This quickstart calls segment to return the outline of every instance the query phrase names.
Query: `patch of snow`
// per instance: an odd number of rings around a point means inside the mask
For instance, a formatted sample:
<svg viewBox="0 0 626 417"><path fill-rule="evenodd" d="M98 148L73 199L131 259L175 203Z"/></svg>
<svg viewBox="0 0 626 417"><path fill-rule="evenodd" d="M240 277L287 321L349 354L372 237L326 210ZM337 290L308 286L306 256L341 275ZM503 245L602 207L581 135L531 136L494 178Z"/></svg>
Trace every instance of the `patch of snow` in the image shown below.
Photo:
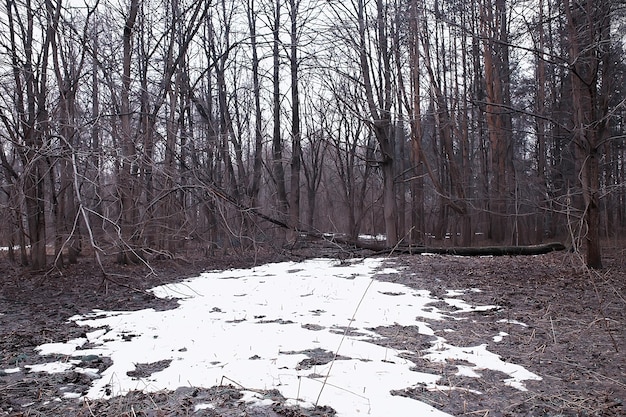
<svg viewBox="0 0 626 417"><path fill-rule="evenodd" d="M77 363L81 362L73 359L72 361L62 362L53 362L41 364L30 365L26 365L25 368L28 368L29 372L43 372L51 374L60 373L66 372L73 369Z"/></svg>
<svg viewBox="0 0 626 417"><path fill-rule="evenodd" d="M461 391L471 393L478 395L484 394L480 391L467 388L450 386L443 385L439 385L435 384L436 385L428 386L426 389L430 391Z"/></svg>
<svg viewBox="0 0 626 417"><path fill-rule="evenodd" d="M196 412L207 409L215 409L215 405L208 403L203 403L195 405L194 410L194 412Z"/></svg>
<svg viewBox="0 0 626 417"><path fill-rule="evenodd" d="M443 301L449 305L458 309L452 313L454 314L471 312L486 311L495 310L499 308L498 306L494 305L490 305L478 306L469 304L463 300L452 298L445 298Z"/></svg>
<svg viewBox="0 0 626 417"><path fill-rule="evenodd" d="M0 247L0 251L4 252L9 250L9 247L7 246L5 247ZM19 250L20 248L21 247L17 245L12 247L13 250ZM30 245L27 245L26 248L30 248Z"/></svg>
<svg viewBox="0 0 626 417"><path fill-rule="evenodd" d="M384 241L386 240L386 235L383 234L373 235L362 234L358 236L359 239L364 240Z"/></svg>
<svg viewBox="0 0 626 417"><path fill-rule="evenodd" d="M422 335L433 337L434 341L426 356L431 360L462 359L476 365L463 370L497 369L512 377L504 382L512 386L537 376L516 365L507 363L486 350L486 345L468 348L449 345L445 339L436 336L427 321L451 319L451 315L429 304L439 302L427 291L372 279L382 265L382 260L371 259L342 262L318 258L299 263L286 262L236 270L207 272L181 283L164 285L150 290L158 297L176 299L179 305L173 310L107 311L97 310L88 315L71 317L77 324L97 329L80 338L64 343L51 343L38 347L41 354L60 354L79 357L94 355L109 357L113 364L93 381L86 397L97 398L124 394L136 388L146 391L173 390L181 386L211 387L228 380L250 389L249 400L267 402L253 390L278 389L289 403L300 405L330 405L340 416L373 415L413 416L417 415L450 416L414 399L391 395L390 391L421 385L435 387L441 376L414 371L416 364L402 357L406 352L373 344L370 340L383 338L372 329L383 326L415 326ZM311 348L340 354L341 360L309 367L301 366ZM151 363L163 360L171 361L167 367L144 378L134 378L127 375L139 363ZM449 298L446 302L460 309L454 313L490 310L497 306L471 306L462 300ZM80 361L58 363L65 370L74 368ZM384 268L383 273L398 273L394 268ZM82 349L88 339L91 347Z"/></svg>
<svg viewBox="0 0 626 417"><path fill-rule="evenodd" d="M4 373L7 374L19 373L21 370L21 368L17 367L16 368L12 368L4 369Z"/></svg>
<svg viewBox="0 0 626 417"><path fill-rule="evenodd" d="M79 393L69 392L67 392L63 394L63 398L68 399L77 399L81 398L82 395Z"/></svg>
<svg viewBox="0 0 626 417"><path fill-rule="evenodd" d="M498 323L514 324L519 325L524 327L528 327L528 325L527 324L516 320L506 319L500 319L502 320L498 320Z"/></svg>
<svg viewBox="0 0 626 417"><path fill-rule="evenodd" d="M469 289L451 289L446 291L446 296L451 297L463 296L469 292L478 293L482 292L482 290L477 288L471 288Z"/></svg>
<svg viewBox="0 0 626 417"><path fill-rule="evenodd" d="M87 336L88 341L92 342L102 337L108 331L105 329L99 329L94 331L86 333L86 338Z"/></svg>
<svg viewBox="0 0 626 417"><path fill-rule="evenodd" d="M268 398L264 398L264 396L256 392L244 390L242 391L243 397L238 401L244 402L251 405L255 407L271 406L275 402Z"/></svg>
<svg viewBox="0 0 626 417"><path fill-rule="evenodd" d="M505 332L499 332L499 334L494 336L493 337L493 341L497 343L502 341L504 336L508 336L509 334Z"/></svg>
<svg viewBox="0 0 626 417"><path fill-rule="evenodd" d="M99 373L99 369L97 368L75 368L76 372L82 373L92 379L97 379L101 377Z"/></svg>
<svg viewBox="0 0 626 417"><path fill-rule="evenodd" d="M456 365L457 367L457 373L454 375L475 378L480 378L481 376L480 374L475 371L475 367L464 365Z"/></svg>
<svg viewBox="0 0 626 417"><path fill-rule="evenodd" d="M81 347L87 342L87 338L81 338L76 338L64 343L51 343L43 344L35 348L39 353L41 355L59 354L62 355L71 355L75 352L77 348Z"/></svg>
<svg viewBox="0 0 626 417"><path fill-rule="evenodd" d="M430 353L424 354L424 358L436 362L446 362L451 359L458 360L462 360L476 364L472 369L476 370L485 369L503 372L511 377L504 380L505 384L523 391L527 391L522 381L531 380L541 380L542 378L519 365L514 364L502 361L499 355L487 351L485 344L469 347L457 347L446 343L445 339L439 337L437 342L430 348L426 351Z"/></svg>

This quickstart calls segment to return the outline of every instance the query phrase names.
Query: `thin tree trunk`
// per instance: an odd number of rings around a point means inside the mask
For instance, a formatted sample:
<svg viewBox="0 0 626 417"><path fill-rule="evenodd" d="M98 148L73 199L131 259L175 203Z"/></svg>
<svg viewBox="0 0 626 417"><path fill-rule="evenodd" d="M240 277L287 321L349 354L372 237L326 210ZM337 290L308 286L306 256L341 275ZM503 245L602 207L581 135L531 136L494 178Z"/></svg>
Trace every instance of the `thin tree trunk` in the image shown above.
<svg viewBox="0 0 626 417"><path fill-rule="evenodd" d="M424 169L422 145L421 97L420 80L420 52L419 48L420 42L420 21L419 4L418 0L411 0L410 7L410 20L411 36L409 39L411 70L410 68L411 86L411 145L411 154L413 166L413 179L411 182L411 199L412 212L411 221L412 225L411 234L411 244L422 244L425 235L424 182L424 178L425 174Z"/></svg>
<svg viewBox="0 0 626 417"><path fill-rule="evenodd" d="M254 103L254 145L253 168L252 177L248 189L248 195L250 199L250 206L256 207L260 189L262 165L263 136L262 127L263 118L261 104L261 88L259 76L259 60L257 42L256 25L257 13L254 0L248 0L248 6L247 13L250 36L250 44L252 56L252 70Z"/></svg>
<svg viewBox="0 0 626 417"><path fill-rule="evenodd" d="M290 63L292 114L291 133L292 153L291 157L289 207L289 223L293 231L288 238L292 242L296 240L298 235L297 232L300 228L300 185L302 152L301 147L299 80L298 43L298 17L300 0L289 0L290 10L290 24L291 22L290 35L291 42L290 49Z"/></svg>
<svg viewBox="0 0 626 417"><path fill-rule="evenodd" d="M135 190L133 177L131 171L135 155L135 149L132 138L130 106L131 76L131 65L133 49L133 33L139 7L139 0L130 0L129 13L126 19L123 31L123 51L122 86L120 102L120 124L121 156L119 176L117 185L120 199L120 234L118 244L118 263L124 264L129 263L134 263L138 261L137 255L132 247L135 239L133 233L135 224L134 207Z"/></svg>
<svg viewBox="0 0 626 417"><path fill-rule="evenodd" d="M273 122L272 145L272 168L273 180L276 187L278 205L278 209L281 216L286 216L288 211L288 203L285 182L285 176L283 164L283 144L281 132L281 116L280 69L280 50L281 46L280 35L281 0L276 0L274 6L273 29L273 73L272 77L273 89Z"/></svg>

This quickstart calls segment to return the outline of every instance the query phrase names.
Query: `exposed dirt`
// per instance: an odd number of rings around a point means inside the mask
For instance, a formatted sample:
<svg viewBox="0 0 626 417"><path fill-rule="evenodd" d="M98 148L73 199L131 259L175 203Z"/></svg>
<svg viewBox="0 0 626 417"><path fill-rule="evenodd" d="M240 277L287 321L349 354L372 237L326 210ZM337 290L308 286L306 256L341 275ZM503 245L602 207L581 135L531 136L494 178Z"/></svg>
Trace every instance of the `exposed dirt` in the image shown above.
<svg viewBox="0 0 626 417"><path fill-rule="evenodd" d="M626 262L623 250L607 250L604 271L586 271L575 254L562 252L530 257L500 257L404 256L388 259L387 264L401 269L399 274L381 275L377 278L429 291L436 297L447 298L446 290L481 289L466 292L461 298L469 303L500 306L487 312L461 313L462 321L429 322L430 327L454 345L469 347L487 343L490 351L541 376L542 381L525 381L526 392L504 385L505 374L480 370L480 379L457 375L458 363L439 363L426 360L420 353L406 356L417 365L415 370L440 374L442 387L454 388L431 391L419 386L393 393L414 398L457 416L626 416ZM248 266L265 262L285 260L285 255L258 255L254 258L225 257L197 260L152 261L155 274L145 267L124 267L106 264L111 280L104 280L95 262L86 258L61 273L31 274L0 261L0 325L0 416L250 416L263 417L286 416L332 416L335 412L326 406L311 410L285 406L285 399L275 390L257 392L272 404L265 407L251 407L242 400L241 388L231 385L209 388L185 387L172 392L147 393L135 392L106 401L63 398L64 392L86 392L93 375L73 372L55 373L27 372L28 366L59 360L57 356L41 357L35 349L40 344L71 339L84 334L85 329L67 321L69 317L99 309L137 310L149 307L160 309L174 308L175 302L155 298L143 290L196 274L204 270ZM419 353L429 347L433 338L419 334L416 327L392 326L375 330L386 337L376 343ZM141 378L167 366L160 363L138 364L134 377ZM84 366L102 371L111 364L107 358L83 357ZM328 362L331 352L310 350L310 361L304 361L300 366ZM455 309L442 302L434 305L453 314ZM501 331L508 333L498 343L491 339ZM214 408L194 409L197 405L212 403Z"/></svg>
<svg viewBox="0 0 626 417"><path fill-rule="evenodd" d="M606 269L598 273L581 268L581 262L574 254L558 253L533 257L501 257L471 258L430 256L398 258L394 263L405 266L405 274L378 277L417 288L430 290L433 295L445 298L446 290L478 288L481 292L467 291L461 298L473 305L496 305L500 308L483 312L461 314L467 319L462 321L428 322L435 333L454 345L469 347L487 343L489 351L499 354L503 360L520 365L542 377L542 381L525 381L527 393L507 386L502 382L506 375L491 371L479 371L481 378L471 378L457 375L459 363L436 363L417 357L411 357L419 369L442 374L442 384L455 389L446 391L431 391L415 388L395 393L418 399L454 415L509 416L626 416L626 265L622 251L614 251L605 259ZM415 328L387 329L388 343L396 347L416 351L429 347L423 337L419 338ZM496 343L491 339L501 331L509 334ZM470 390L481 391L477 395Z"/></svg>

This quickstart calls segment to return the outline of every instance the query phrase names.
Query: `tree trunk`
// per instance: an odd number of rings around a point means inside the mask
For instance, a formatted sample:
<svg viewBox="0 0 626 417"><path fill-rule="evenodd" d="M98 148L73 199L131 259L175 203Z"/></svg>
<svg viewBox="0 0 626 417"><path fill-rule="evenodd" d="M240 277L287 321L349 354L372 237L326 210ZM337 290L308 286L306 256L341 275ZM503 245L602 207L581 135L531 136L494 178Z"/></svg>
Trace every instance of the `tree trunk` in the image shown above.
<svg viewBox="0 0 626 417"><path fill-rule="evenodd" d="M134 233L135 221L135 210L134 205L135 194L134 179L131 172L135 157L135 147L133 141L131 127L130 101L131 83L131 64L133 49L133 33L139 7L139 0L130 0L129 14L126 19L123 31L123 50L122 87L120 103L120 123L121 157L119 174L117 186L119 194L120 222L120 234L118 238L118 253L117 260L119 264L135 263L140 261L133 247L135 239Z"/></svg>
<svg viewBox="0 0 626 417"><path fill-rule="evenodd" d="M253 170L248 189L248 194L250 201L250 206L256 207L260 188L262 164L263 137L262 126L263 120L261 104L261 88L259 76L259 61L257 43L256 27L257 13L254 0L248 0L247 16L250 34L250 44L252 56L252 70L254 103L254 145Z"/></svg>
<svg viewBox="0 0 626 417"><path fill-rule="evenodd" d="M292 107L291 136L292 148L290 176L289 213L289 223L292 229L296 233L289 233L288 240L294 242L297 238L297 232L300 228L300 185L302 152L301 148L299 78L298 45L298 17L300 0L289 0L290 11L290 24L291 22L290 35L291 42L290 49L291 100Z"/></svg>
<svg viewBox="0 0 626 417"><path fill-rule="evenodd" d="M603 156L602 140L607 131L609 97L611 93L611 63L609 58L611 2L609 0L595 1L588 0L581 3L572 3L568 0L564 0L564 6L567 17L573 102L573 138L575 146L584 205L583 209L586 233L584 234L587 249L586 264L591 268L602 269L602 255L600 239L600 174L599 161Z"/></svg>
<svg viewBox="0 0 626 417"><path fill-rule="evenodd" d="M392 87L391 76L391 59L389 50L386 17L386 10L382 0L376 0L376 57L379 61L380 68L376 73L380 73L380 78L375 84L372 80L372 66L370 62L372 58L367 46L369 41L367 30L365 4L364 0L358 0L357 11L359 38L359 56L364 89L373 131L380 148L381 158L380 163L383 179L383 214L387 244L394 247L398 242L397 223L398 219L395 182L394 145L391 130Z"/></svg>
<svg viewBox="0 0 626 417"><path fill-rule="evenodd" d="M410 20L411 36L409 40L411 69L410 67L411 87L411 101L410 105L411 127L411 159L413 166L413 179L411 183L411 227L410 242L415 245L422 244L425 234L424 185L424 177L425 173L423 161L423 153L421 148L422 136L420 85L420 52L419 48L420 42L420 14L418 8L418 0L411 0L410 7Z"/></svg>
<svg viewBox="0 0 626 417"><path fill-rule="evenodd" d="M273 36L273 121L272 148L272 152L273 158L272 163L273 171L272 169L273 178L276 188L278 204L278 210L281 216L286 216L288 211L288 205L285 181L285 176L283 162L283 145L281 131L281 114L280 75L280 50L281 46L280 35L281 0L276 0L274 5Z"/></svg>
<svg viewBox="0 0 626 417"><path fill-rule="evenodd" d="M486 118L489 135L490 155L490 162L492 178L490 190L491 226L491 236L494 241L500 243L511 238L509 199L511 192L511 186L514 182L512 164L512 134L510 110L510 96L509 85L510 73L508 57L508 30L505 0L496 0L494 7L489 0L482 3L481 10L481 21L482 25L486 90Z"/></svg>

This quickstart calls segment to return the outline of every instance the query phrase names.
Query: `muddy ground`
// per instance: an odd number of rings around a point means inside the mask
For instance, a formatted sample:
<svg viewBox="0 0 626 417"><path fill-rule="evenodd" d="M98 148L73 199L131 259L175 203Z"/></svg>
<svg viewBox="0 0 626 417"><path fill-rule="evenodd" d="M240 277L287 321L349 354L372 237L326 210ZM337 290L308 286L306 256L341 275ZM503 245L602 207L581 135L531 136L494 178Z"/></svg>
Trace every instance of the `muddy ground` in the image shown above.
<svg viewBox="0 0 626 417"><path fill-rule="evenodd" d="M455 322L430 323L432 328L454 345L467 347L488 343L488 350L543 377L542 381L526 381L527 392L504 385L505 375L490 371L481 372L481 379L457 375L457 363L433 363L416 354L406 356L417 365L415 370L441 374L440 384L454 389L431 391L417 385L393 393L417 399L456 416L626 416L626 250L610 247L605 254L605 269L597 272L586 270L577 254L565 252L529 257L489 257L411 256L389 257L385 262L400 269L400 274L379 275L378 279L401 283L445 298L446 290L476 288L481 292L467 292L462 298L469 303L496 305L500 308L480 313L464 313L466 320ZM28 366L58 360L58 357L42 357L34 350L39 344L55 341L63 341L84 335L85 329L67 321L69 317L96 309L136 310L150 307L158 309L175 308L175 302L154 298L144 290L210 269L238 267L315 255L308 253L259 254L151 262L152 271L142 266L127 267L105 264L109 279L104 279L96 263L87 257L62 272L34 273L13 266L0 256L0 323L0 416L266 416L333 416L335 411L328 407L308 409L286 407L282 396L276 391L259 392L273 403L262 408L250 406L241 401L240 387L227 384L210 388L184 387L174 392L145 393L135 392L106 401L63 398L63 393L86 391L90 382L89 375L72 372L51 374L28 371ZM432 337L420 335L416 328L395 326L375 330L386 337L376 343L398 349L419 352L429 347ZM103 370L110 364L107 358L83 358L85 365ZM137 367L138 377L158 370L158 363L154 369ZM499 343L493 342L491 337L501 331L508 333ZM196 404L213 403L216 408L195 410ZM311 360L321 363L330 359L311 353ZM433 306L451 310L444 302Z"/></svg>

